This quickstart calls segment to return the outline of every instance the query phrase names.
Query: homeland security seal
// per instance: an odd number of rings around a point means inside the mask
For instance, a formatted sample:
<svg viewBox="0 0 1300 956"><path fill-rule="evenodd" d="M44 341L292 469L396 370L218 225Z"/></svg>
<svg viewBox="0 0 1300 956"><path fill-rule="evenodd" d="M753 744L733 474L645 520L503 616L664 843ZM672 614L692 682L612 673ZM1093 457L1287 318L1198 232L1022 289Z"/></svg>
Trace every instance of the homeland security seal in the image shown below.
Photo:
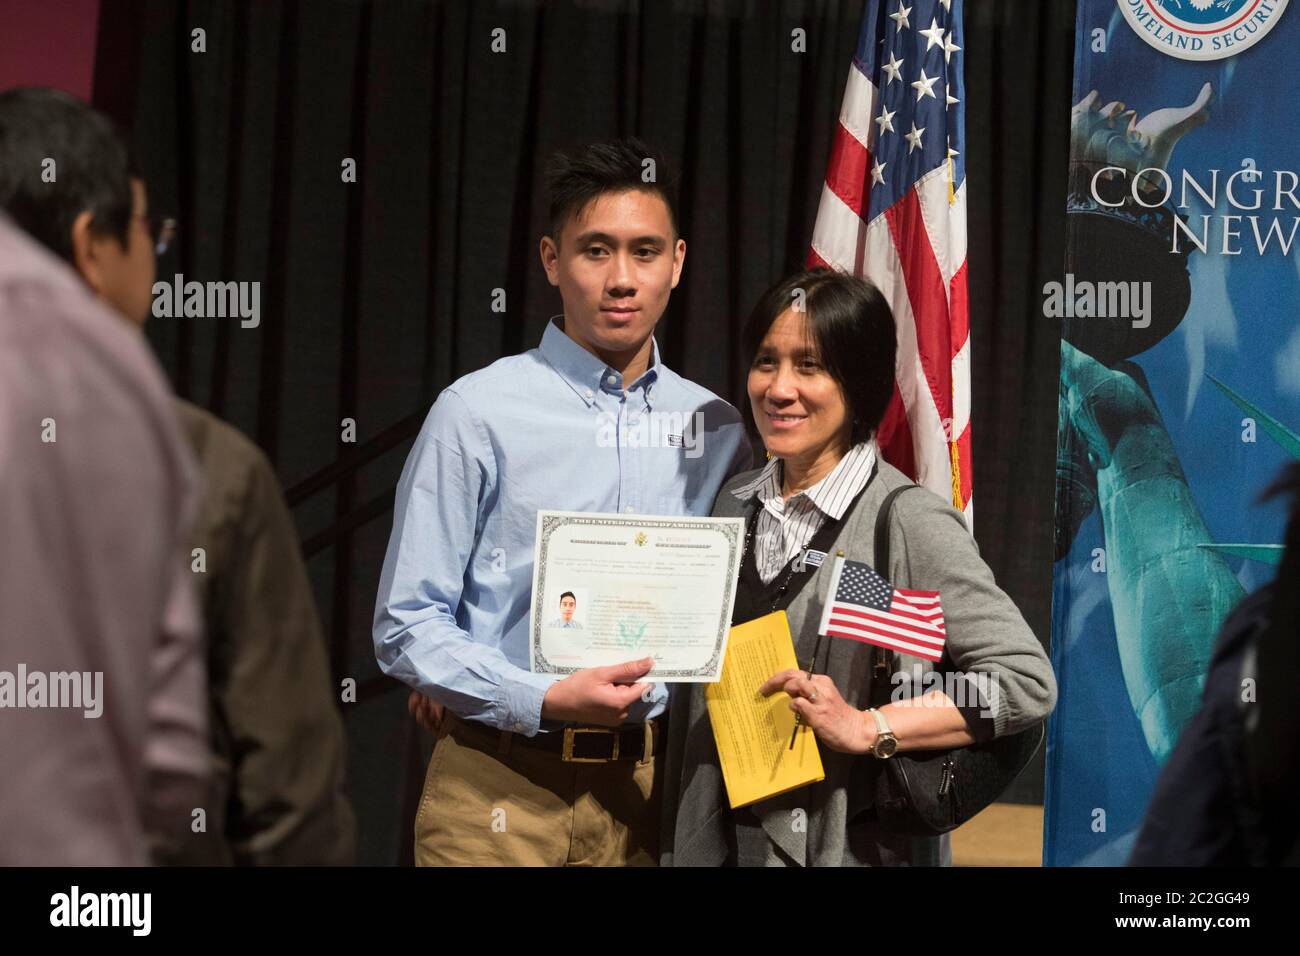
<svg viewBox="0 0 1300 956"><path fill-rule="evenodd" d="M1288 0L1117 0L1118 6L1134 31L1152 47L1180 59L1205 61L1227 58L1250 48L1269 32L1285 10Z"/></svg>

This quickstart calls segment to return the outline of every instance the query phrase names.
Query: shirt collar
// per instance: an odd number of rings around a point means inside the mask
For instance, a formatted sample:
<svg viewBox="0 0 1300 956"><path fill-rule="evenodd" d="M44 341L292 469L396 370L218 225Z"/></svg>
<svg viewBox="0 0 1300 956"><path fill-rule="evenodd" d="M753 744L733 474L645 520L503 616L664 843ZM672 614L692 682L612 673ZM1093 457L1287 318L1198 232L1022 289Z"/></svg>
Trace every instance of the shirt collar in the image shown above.
<svg viewBox="0 0 1300 956"><path fill-rule="evenodd" d="M588 406L593 405L597 390L619 391L624 387L623 376L569 337L557 323L563 315L557 315L548 320L539 348L543 356ZM652 335L652 353L649 367L643 375L632 383L629 390L641 389L647 407L653 403L660 366L660 355L657 342Z"/></svg>
<svg viewBox="0 0 1300 956"><path fill-rule="evenodd" d="M852 447L826 476L791 499L805 496L830 519L839 520L859 491L866 485L875 464L876 448L874 440L867 440ZM756 496L763 504L780 498L783 477L782 459L773 457L754 479L732 490L732 494L743 501Z"/></svg>

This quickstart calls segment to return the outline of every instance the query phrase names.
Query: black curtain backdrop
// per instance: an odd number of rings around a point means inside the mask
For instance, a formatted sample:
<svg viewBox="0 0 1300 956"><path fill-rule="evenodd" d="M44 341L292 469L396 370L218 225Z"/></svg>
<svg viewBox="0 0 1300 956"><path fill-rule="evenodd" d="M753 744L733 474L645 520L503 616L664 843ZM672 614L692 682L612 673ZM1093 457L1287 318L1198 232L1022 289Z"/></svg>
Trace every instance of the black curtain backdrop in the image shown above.
<svg viewBox="0 0 1300 956"><path fill-rule="evenodd" d="M392 492L411 441L436 394L458 376L535 345L560 302L541 270L536 247L544 228L543 164L556 145L634 133L659 145L679 168L686 271L656 335L669 365L739 405L745 394L738 333L747 310L770 282L804 263L863 0L561 0L389 0L374 2L103 0L94 101L129 127L142 156L153 209L181 219L180 248L159 261L159 279L261 282L260 326L242 329L239 319L152 319L147 333L178 392L252 436L274 463L294 510L329 640L335 681L356 680L358 702L341 703L348 727L350 779L366 863L409 862L411 825L430 741L406 718L404 688L379 674L369 634L375 591L391 521ZM976 536L988 562L1045 644L1049 635L1058 327L1041 316L1039 289L1062 268L1074 0L967 0L965 29ZM1015 802L1042 801L1042 756L1006 796ZM357 182L340 181L345 158L357 161ZM795 28L806 30L806 53L790 50ZM345 418L355 421L356 443L341 441ZM491 50L494 29L505 30L505 53ZM192 52L195 29L205 30L206 53ZM497 288L506 290L506 312L491 310Z"/></svg>

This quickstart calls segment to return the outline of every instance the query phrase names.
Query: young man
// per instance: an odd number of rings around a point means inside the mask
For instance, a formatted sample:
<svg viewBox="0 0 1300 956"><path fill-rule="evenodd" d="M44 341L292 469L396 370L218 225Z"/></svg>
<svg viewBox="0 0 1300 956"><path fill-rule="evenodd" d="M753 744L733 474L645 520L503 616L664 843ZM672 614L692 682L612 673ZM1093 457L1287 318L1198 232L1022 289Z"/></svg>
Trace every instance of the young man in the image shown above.
<svg viewBox="0 0 1300 956"><path fill-rule="evenodd" d="M563 679L529 672L528 627L536 515L539 509L707 516L719 486L751 463L751 450L735 408L663 366L652 334L680 277L685 255L663 160L643 143L627 139L559 153L549 168L550 230L540 243L541 262L563 301L563 314L549 321L539 347L460 378L439 395L410 454L397 489L394 525L379 586L373 636L380 667L446 708L416 820L416 864L610 865L656 861L659 823L654 753L667 700L666 687L639 683L652 664L650 659L579 671Z"/></svg>
<svg viewBox="0 0 1300 956"><path fill-rule="evenodd" d="M212 785L197 806L206 810L206 830L194 832L189 818L155 845L155 860L167 864L348 864L355 858L355 823L344 789L344 741L342 723L333 697L324 640L292 519L273 470L259 449L229 425L190 403L174 399L175 412L198 457L205 489L185 553L204 549L205 570L191 575L200 597L208 641ZM91 291L138 331L151 313L158 221L148 215L145 185L128 144L111 120L72 97L52 89L26 88L0 93L0 206L29 234L72 265ZM42 178L47 159L54 160L55 181Z"/></svg>

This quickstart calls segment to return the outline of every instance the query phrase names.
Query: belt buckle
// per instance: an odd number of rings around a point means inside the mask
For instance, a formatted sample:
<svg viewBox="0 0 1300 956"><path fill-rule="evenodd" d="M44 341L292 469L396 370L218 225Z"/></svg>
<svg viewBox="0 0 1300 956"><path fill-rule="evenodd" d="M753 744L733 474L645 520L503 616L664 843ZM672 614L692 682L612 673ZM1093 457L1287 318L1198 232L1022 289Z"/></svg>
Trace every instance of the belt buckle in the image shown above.
<svg viewBox="0 0 1300 956"><path fill-rule="evenodd" d="M565 762L594 763L603 763L615 761L619 758L619 748L620 742L618 730L609 728L587 727L565 727L564 732L562 759ZM579 733L605 733L613 736L612 754L609 758L603 757L585 758L573 756L575 735Z"/></svg>

